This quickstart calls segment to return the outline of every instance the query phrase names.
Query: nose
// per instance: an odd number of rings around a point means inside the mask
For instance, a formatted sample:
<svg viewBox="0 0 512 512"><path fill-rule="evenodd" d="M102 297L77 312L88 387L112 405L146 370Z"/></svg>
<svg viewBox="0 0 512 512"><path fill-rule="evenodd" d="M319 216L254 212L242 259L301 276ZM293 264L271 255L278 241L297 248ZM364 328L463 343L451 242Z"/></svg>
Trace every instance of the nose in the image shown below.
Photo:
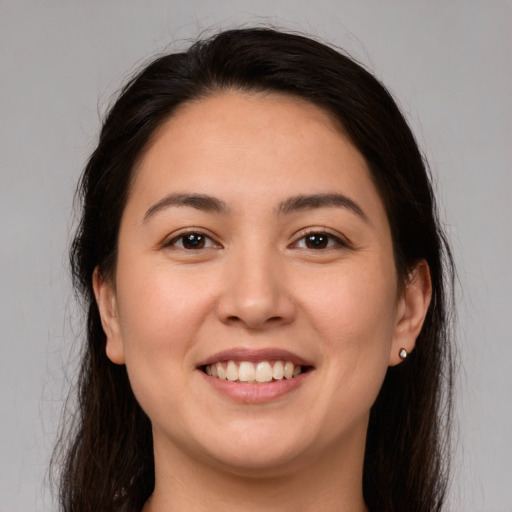
<svg viewBox="0 0 512 512"><path fill-rule="evenodd" d="M295 306L291 296L288 292L290 288L286 273L278 257L265 250L253 251L248 250L236 256L229 263L224 281L223 292L217 302L217 313L219 318L224 324L237 325L253 330L270 328L291 323L295 316Z"/></svg>

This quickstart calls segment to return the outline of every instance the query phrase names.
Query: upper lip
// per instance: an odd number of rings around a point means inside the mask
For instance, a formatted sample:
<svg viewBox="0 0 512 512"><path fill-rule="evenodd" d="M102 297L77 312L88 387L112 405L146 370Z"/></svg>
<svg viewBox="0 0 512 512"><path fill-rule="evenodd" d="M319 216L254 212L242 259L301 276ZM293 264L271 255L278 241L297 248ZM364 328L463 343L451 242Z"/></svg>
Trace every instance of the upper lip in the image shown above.
<svg viewBox="0 0 512 512"><path fill-rule="evenodd" d="M295 365L306 366L313 366L310 362L294 353L287 350L275 348L249 349L241 347L239 348L234 348L221 351L210 356L198 364L198 367L206 366L212 364L222 361L227 361L231 360L236 361L247 361L254 362L275 360L290 361Z"/></svg>

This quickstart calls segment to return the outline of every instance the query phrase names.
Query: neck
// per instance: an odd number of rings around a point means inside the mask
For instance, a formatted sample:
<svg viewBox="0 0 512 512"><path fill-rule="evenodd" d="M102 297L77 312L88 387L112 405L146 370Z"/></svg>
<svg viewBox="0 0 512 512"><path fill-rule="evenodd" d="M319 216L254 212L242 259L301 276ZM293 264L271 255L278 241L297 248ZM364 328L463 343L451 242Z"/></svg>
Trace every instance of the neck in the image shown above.
<svg viewBox="0 0 512 512"><path fill-rule="evenodd" d="M144 507L143 512L199 512L215 510L221 512L240 510L247 512L294 512L298 510L305 512L367 512L362 493L362 471L364 451L364 438L355 443L347 443L349 450L342 450L331 447L313 458L309 456L307 464L295 461L283 468L266 469L261 471L247 471L235 473L229 468L203 460L198 460L172 447L167 450L155 450L155 487L153 495Z"/></svg>

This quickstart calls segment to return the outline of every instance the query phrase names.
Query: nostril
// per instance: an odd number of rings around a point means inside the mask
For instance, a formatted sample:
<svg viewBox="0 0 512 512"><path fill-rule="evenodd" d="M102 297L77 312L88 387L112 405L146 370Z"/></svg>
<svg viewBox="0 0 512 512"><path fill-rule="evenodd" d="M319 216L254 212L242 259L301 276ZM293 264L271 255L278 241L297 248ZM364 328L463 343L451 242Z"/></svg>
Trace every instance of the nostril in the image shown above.
<svg viewBox="0 0 512 512"><path fill-rule="evenodd" d="M258 329L272 327L292 321L295 313L295 307L290 299L278 290L259 290L253 281L249 283L242 279L243 282L238 282L229 287L219 298L216 305L216 313L222 322L235 326L242 325L250 329Z"/></svg>
<svg viewBox="0 0 512 512"><path fill-rule="evenodd" d="M226 317L225 321L230 324L242 323L246 325L250 328L260 328L265 325L267 326L272 325L278 324L283 322L283 317L279 316L274 316L267 318L262 321L251 321L251 319L244 320L238 316L234 315Z"/></svg>

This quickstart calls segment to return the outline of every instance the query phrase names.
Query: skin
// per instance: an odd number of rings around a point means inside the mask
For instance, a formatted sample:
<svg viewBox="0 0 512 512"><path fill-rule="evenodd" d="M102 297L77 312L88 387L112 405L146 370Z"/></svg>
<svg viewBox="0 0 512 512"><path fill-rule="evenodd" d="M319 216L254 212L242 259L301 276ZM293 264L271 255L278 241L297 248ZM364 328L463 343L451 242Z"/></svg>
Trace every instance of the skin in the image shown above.
<svg viewBox="0 0 512 512"><path fill-rule="evenodd" d="M362 495L362 466L369 413L389 365L400 364L399 349L412 350L431 298L428 266L422 261L398 287L390 230L383 203L373 183L365 160L324 111L300 99L277 95L225 92L184 105L160 128L138 166L120 227L118 258L115 279L104 279L97 270L94 275L94 287L107 339L107 355L115 364L125 364L135 395L152 422L156 473L155 491L143 510L147 512L194 510L341 511L366 511ZM231 349L285 349L308 361L313 368L296 388L275 399L258 403L244 403L218 391L197 365L216 352ZM341 194L360 206L362 215L348 207L328 205L278 212L279 205L296 195ZM193 206L173 205L154 207L170 194L207 194L223 201L229 212L207 211ZM205 234L205 245L197 250L183 247L183 231ZM328 245L317 249L306 244L304 236L312 232L329 234Z"/></svg>

